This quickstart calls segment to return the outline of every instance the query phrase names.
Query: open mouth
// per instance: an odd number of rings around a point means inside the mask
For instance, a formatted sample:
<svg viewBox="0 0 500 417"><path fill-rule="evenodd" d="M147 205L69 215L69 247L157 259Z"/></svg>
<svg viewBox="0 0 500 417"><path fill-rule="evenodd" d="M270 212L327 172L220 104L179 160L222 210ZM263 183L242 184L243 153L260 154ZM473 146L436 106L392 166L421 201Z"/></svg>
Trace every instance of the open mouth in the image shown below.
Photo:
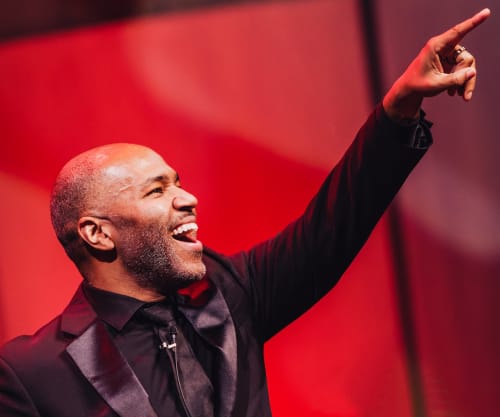
<svg viewBox="0 0 500 417"><path fill-rule="evenodd" d="M196 223L192 222L193 223L187 223L180 226L174 229L172 233L172 237L178 241L187 242L191 242L193 243L197 241L196 234L198 227Z"/></svg>

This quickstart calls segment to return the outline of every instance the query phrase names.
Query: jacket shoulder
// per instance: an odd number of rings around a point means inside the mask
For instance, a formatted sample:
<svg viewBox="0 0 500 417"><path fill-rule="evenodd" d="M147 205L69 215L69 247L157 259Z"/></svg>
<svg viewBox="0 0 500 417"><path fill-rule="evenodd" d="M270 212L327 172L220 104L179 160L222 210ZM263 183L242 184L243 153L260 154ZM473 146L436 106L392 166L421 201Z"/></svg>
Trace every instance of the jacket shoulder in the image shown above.
<svg viewBox="0 0 500 417"><path fill-rule="evenodd" d="M61 351L65 349L66 345L66 338L60 330L61 315L59 315L39 329L32 335L25 335L19 336L5 343L0 349L0 357L13 368L18 368L18 366L27 367L40 363L39 358L57 357Z"/></svg>
<svg viewBox="0 0 500 417"><path fill-rule="evenodd" d="M205 248L203 260L207 268L207 277L222 293L231 312L233 317L237 322L246 321L252 314L252 288L246 270L246 261L244 252L235 255L227 256L221 254L209 248Z"/></svg>
<svg viewBox="0 0 500 417"><path fill-rule="evenodd" d="M0 357L12 367L15 369L34 369L45 366L51 366L51 363L59 358L69 343L85 329L97 317L83 296L82 290L80 287L62 313L36 331L33 335L25 335L17 337L8 342L0 348Z"/></svg>

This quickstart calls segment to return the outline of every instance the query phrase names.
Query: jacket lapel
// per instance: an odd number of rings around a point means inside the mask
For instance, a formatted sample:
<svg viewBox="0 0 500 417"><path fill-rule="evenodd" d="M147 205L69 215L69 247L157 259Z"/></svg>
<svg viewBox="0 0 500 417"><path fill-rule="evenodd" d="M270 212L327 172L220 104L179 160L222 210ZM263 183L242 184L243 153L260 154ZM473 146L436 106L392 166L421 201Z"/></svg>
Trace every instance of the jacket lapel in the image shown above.
<svg viewBox="0 0 500 417"><path fill-rule="evenodd" d="M214 286L214 292L212 296L202 308L192 307L188 305L180 305L179 309L197 332L203 338L218 351L217 378L219 387L216 394L220 407L216 415L222 417L229 417L233 408L236 394L237 364L237 355L236 334L233 321L227 304L222 294L216 286Z"/></svg>
<svg viewBox="0 0 500 417"><path fill-rule="evenodd" d="M66 350L85 377L113 410L121 417L158 417L152 408L147 394L125 359L114 344L104 324L100 321L96 320L97 316L85 298L81 287L69 305L63 313L62 322L62 330L77 337L68 345Z"/></svg>

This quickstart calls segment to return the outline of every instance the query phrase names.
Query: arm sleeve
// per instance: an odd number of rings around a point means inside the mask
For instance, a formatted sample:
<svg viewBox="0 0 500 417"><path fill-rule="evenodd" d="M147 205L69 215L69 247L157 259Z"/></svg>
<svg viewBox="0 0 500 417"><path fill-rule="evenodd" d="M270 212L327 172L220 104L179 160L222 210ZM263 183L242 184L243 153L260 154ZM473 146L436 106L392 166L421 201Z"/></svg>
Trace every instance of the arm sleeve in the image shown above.
<svg viewBox="0 0 500 417"><path fill-rule="evenodd" d="M409 174L432 142L430 123L422 119L413 126L399 126L390 120L379 105L361 128L352 144L327 178L316 195L307 207L303 215L274 237L233 258L250 294L254 318L263 342L303 313L332 288L357 254L387 207Z"/></svg>

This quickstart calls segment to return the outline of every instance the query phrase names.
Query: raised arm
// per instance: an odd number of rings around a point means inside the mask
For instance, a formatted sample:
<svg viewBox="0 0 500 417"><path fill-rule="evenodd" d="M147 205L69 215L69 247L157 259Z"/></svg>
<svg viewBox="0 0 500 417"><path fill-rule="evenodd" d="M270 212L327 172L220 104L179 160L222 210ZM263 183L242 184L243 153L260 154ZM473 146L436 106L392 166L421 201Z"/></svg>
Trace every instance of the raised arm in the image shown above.
<svg viewBox="0 0 500 417"><path fill-rule="evenodd" d="M430 124L422 119L420 109L423 99L447 91L452 94L458 92L468 102L474 89L476 77L475 59L469 52L462 49L459 43L465 35L485 20L491 14L487 8L440 35L431 38L387 94L383 102L369 118L344 156L334 169L302 216L274 238L255 247L246 254L246 259L235 257L233 261L251 290L256 319L265 340L301 314L329 290L335 284L362 246L375 225L403 183L432 141L429 129Z"/></svg>

